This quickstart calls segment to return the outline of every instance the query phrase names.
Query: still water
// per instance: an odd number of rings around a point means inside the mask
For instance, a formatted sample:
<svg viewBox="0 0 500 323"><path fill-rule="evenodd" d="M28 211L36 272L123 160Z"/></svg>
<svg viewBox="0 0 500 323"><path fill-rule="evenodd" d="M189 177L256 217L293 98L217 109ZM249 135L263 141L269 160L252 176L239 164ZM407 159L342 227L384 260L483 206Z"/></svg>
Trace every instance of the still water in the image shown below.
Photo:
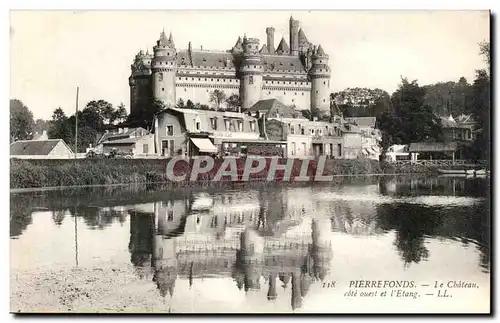
<svg viewBox="0 0 500 323"><path fill-rule="evenodd" d="M398 177L345 178L332 185L268 186L222 189L197 189L170 191L155 187L116 187L23 193L11 193L10 222L11 254L11 310L25 312L179 312L321 312L344 313L381 312L485 312L489 310L490 249L489 180L477 178L424 177ZM384 300L379 297L353 297L347 295L352 280L400 280L415 281L419 297L398 297ZM475 290L454 289L453 298L438 299L426 285L449 280L473 282L479 286Z"/></svg>

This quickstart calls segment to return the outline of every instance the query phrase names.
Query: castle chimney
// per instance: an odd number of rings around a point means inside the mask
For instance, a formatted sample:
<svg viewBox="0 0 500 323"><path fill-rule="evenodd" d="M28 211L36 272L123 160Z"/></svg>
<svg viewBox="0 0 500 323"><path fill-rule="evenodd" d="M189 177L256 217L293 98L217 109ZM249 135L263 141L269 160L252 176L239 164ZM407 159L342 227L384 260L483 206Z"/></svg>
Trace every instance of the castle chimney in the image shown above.
<svg viewBox="0 0 500 323"><path fill-rule="evenodd" d="M267 29L266 27L267 39L267 45L268 51L270 54L274 54L275 53L274 42L274 37L275 29L272 27L268 27Z"/></svg>
<svg viewBox="0 0 500 323"><path fill-rule="evenodd" d="M298 54L298 46L299 48L298 40L299 22L298 20L294 20L292 16L291 15L289 23L290 43L290 55L295 56L299 55Z"/></svg>

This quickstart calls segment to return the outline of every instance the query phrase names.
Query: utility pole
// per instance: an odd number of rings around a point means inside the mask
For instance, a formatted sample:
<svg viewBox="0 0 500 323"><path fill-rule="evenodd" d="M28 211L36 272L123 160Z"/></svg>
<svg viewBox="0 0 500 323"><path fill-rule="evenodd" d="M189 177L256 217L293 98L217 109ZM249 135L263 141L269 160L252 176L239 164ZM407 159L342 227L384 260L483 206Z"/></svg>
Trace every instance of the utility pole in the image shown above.
<svg viewBox="0 0 500 323"><path fill-rule="evenodd" d="M78 100L79 92L79 88L77 85L76 98L76 104L75 123L75 160L77 159L77 155L78 133Z"/></svg>

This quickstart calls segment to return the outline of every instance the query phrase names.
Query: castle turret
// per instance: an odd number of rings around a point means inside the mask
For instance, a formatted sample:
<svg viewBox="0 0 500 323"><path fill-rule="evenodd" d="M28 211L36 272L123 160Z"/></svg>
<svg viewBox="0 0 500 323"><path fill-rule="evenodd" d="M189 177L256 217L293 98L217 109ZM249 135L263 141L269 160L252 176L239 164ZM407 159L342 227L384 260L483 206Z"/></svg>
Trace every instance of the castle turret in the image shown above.
<svg viewBox="0 0 500 323"><path fill-rule="evenodd" d="M261 54L259 52L259 40L255 38L246 38L246 35L243 40L243 50L242 61L240 67L240 96L242 105L242 109L247 109L257 102L261 99L262 85L262 75L264 71L263 59Z"/></svg>
<svg viewBox="0 0 500 323"><path fill-rule="evenodd" d="M274 54L275 50L274 43L274 38L275 28L271 27L267 27L269 28L266 28L267 40L267 49L270 54Z"/></svg>
<svg viewBox="0 0 500 323"><path fill-rule="evenodd" d="M330 70L328 63L329 56L324 51L320 44L317 49L314 49L311 57L311 68L309 71L309 76L311 80L311 108L318 108L323 115L330 116L330 102L329 98L330 88Z"/></svg>
<svg viewBox="0 0 500 323"><path fill-rule="evenodd" d="M298 36L299 26L299 22L298 20L294 20L292 16L291 15L289 24L290 42L290 55L296 56L299 52L299 45Z"/></svg>
<svg viewBox="0 0 500 323"><path fill-rule="evenodd" d="M131 74L129 78L130 94L130 113L136 116L140 116L142 111L150 105L152 96L151 89L151 73L152 75L151 66L152 56L147 52L145 53L141 50L135 57L132 65L131 66Z"/></svg>
<svg viewBox="0 0 500 323"><path fill-rule="evenodd" d="M175 89L176 59L176 50L173 41L172 35L167 39L164 30L161 34L156 46L154 48L154 55L152 63L152 71L153 95L154 99L162 101L167 106L173 106L176 104Z"/></svg>

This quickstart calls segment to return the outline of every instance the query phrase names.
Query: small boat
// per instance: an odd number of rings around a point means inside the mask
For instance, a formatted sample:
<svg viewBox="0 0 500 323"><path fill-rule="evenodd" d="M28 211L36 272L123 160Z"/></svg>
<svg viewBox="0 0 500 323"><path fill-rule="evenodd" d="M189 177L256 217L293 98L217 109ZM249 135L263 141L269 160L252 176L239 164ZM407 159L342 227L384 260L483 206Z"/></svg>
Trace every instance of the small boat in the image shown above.
<svg viewBox="0 0 500 323"><path fill-rule="evenodd" d="M449 170L437 169L438 173L443 174L459 174L463 175L467 174L466 170L460 169L462 170ZM473 174L472 172L471 174Z"/></svg>

